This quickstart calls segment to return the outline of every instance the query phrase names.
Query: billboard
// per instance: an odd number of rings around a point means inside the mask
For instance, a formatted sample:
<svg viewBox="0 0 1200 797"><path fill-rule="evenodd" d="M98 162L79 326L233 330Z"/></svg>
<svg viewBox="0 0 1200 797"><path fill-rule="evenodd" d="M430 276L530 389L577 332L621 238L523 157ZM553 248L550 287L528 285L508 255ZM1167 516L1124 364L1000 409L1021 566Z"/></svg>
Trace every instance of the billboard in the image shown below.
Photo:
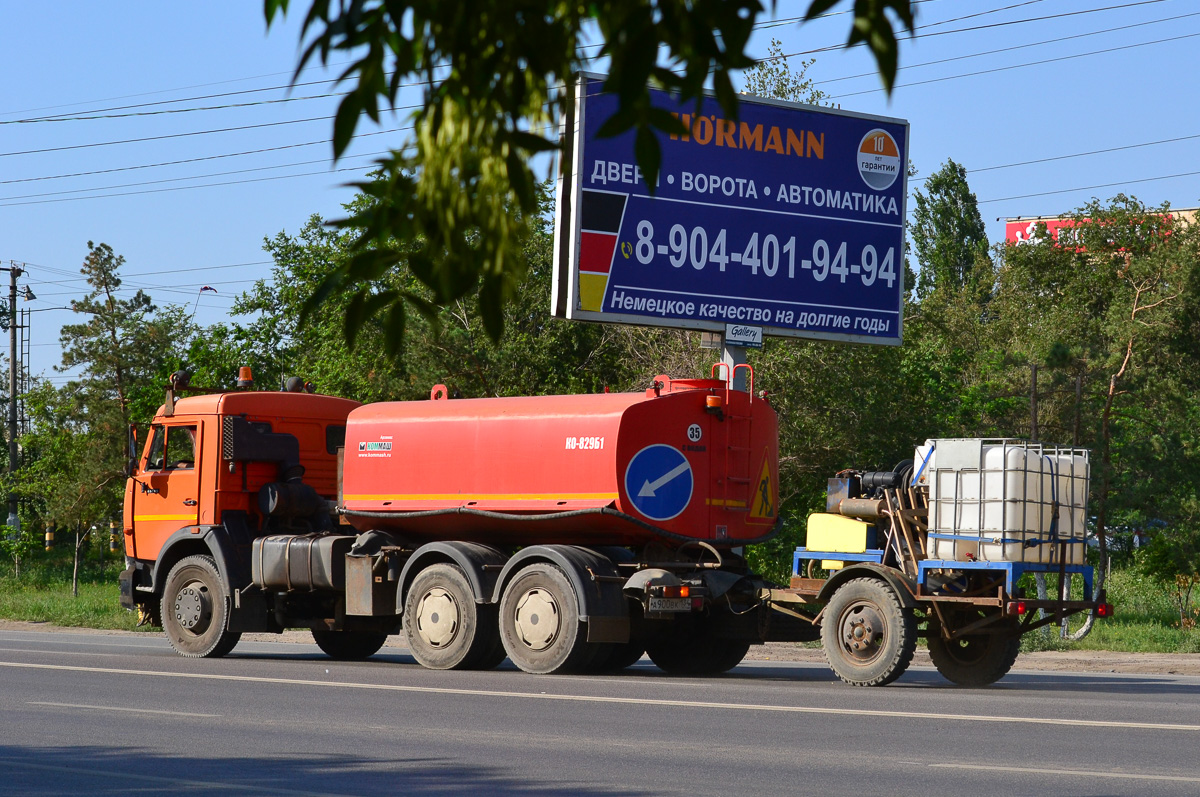
<svg viewBox="0 0 1200 797"><path fill-rule="evenodd" d="M726 119L716 99L705 97L698 115L695 102L682 103L665 92L651 90L652 103L676 115L689 132L682 136L659 135L663 163L652 193L635 161L633 132L601 139L596 131L617 109L617 98L601 91L603 76L581 75L566 119L556 202L553 314L569 319L722 331L729 324L760 326L765 334L897 345L901 342L908 123L902 120L748 97L740 98L738 119Z"/></svg>
<svg viewBox="0 0 1200 797"><path fill-rule="evenodd" d="M1005 242L1011 245L1026 245L1039 243L1038 230L1039 225L1045 224L1047 237L1054 242L1068 246L1076 243L1073 231L1077 223L1071 216L1036 216L1007 218L1005 228ZM1198 209L1171 209L1170 213L1165 214L1164 218L1169 224L1178 220L1190 224L1196 223Z"/></svg>

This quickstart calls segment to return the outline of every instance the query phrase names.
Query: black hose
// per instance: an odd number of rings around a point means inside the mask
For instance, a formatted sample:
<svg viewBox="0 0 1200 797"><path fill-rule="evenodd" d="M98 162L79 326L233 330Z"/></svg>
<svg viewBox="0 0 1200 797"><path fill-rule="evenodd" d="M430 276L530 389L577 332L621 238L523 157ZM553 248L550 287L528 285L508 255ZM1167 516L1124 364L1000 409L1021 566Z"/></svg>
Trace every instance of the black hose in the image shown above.
<svg viewBox="0 0 1200 797"><path fill-rule="evenodd" d="M532 515L520 515L461 507L446 509L405 512L393 512L373 510L350 510L339 507L338 512L345 516L385 519L410 519L457 515L466 515L491 519L528 522L558 520L599 514L620 519L629 522L665 538L685 542L696 542L697 538L664 530L610 507L606 506L597 508L565 511ZM771 530L763 536L747 540L724 540L731 547L764 542L776 536L782 527L782 518L778 518ZM706 540L711 544L723 542Z"/></svg>

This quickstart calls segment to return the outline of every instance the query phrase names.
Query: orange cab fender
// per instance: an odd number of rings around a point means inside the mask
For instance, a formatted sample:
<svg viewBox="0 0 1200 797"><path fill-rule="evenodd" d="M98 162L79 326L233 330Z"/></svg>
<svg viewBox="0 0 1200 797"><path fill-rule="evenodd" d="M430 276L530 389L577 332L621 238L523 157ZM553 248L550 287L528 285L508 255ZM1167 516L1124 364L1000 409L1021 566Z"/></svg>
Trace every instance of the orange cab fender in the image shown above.
<svg viewBox="0 0 1200 797"><path fill-rule="evenodd" d="M834 592L844 583L855 578L870 577L887 583L895 593L902 607L908 609L916 608L918 603L915 597L916 583L896 569L868 562L848 566L837 572L828 579L818 595L817 602L827 603L831 598Z"/></svg>
<svg viewBox="0 0 1200 797"><path fill-rule="evenodd" d="M231 593L245 585L246 580L241 573L242 569L232 541L223 526L204 525L184 527L173 533L164 543L152 570L151 581L155 593L160 593L173 565L189 555L207 555L213 558L223 582Z"/></svg>
<svg viewBox="0 0 1200 797"><path fill-rule="evenodd" d="M398 582L396 613L402 616L410 584L422 570L434 564L449 563L457 565L467 577L476 603L486 603L491 600L498 574L507 558L502 552L492 547L476 543L450 541L446 542L438 541L421 546L409 557L402 570Z"/></svg>
<svg viewBox="0 0 1200 797"><path fill-rule="evenodd" d="M538 562L554 564L562 570L571 582L576 597L579 618L588 625L587 642L627 642L629 638L629 614L627 600L622 590L624 581L615 565L610 559L596 551L581 546L565 545L536 545L521 550L507 562L499 575L492 601L498 603L508 582L525 566Z"/></svg>

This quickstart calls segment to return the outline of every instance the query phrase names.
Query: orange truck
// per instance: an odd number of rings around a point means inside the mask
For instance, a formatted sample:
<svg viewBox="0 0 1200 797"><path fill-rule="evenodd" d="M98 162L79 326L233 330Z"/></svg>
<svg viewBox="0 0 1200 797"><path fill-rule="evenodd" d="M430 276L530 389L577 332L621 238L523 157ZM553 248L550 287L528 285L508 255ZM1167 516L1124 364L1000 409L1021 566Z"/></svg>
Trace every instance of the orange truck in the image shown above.
<svg viewBox="0 0 1200 797"><path fill-rule="evenodd" d="M766 582L748 569L739 546L768 539L778 528L777 419L768 402L716 379L678 380L661 375L645 393L446 400L445 388L435 388L430 401L366 404L308 392L298 378L282 391L240 390L187 396L187 375L177 372L140 452L133 438L124 506L126 569L121 576L121 603L164 630L176 652L189 657L221 656L245 633L309 627L318 646L337 659L369 657L403 627L413 658L430 668L486 668L508 657L525 672L613 671L648 655L668 673L716 673L738 665L751 645L770 639L812 640L819 635L810 618L771 609Z"/></svg>
<svg viewBox="0 0 1200 797"><path fill-rule="evenodd" d="M313 393L294 377L283 391L254 391L247 369L240 390L188 396L187 375L176 373L140 453L132 433L124 509L126 567L120 578L122 604L163 629L176 652L194 658L229 653L243 633L308 628L323 651L338 659L365 659L403 629L412 657L430 669L491 668L507 657L521 670L537 673L614 671L646 655L669 674L715 674L736 666L754 643L820 640L830 667L847 684L885 686L906 671L922 636L940 673L961 686L984 686L1004 676L1017 658L1021 635L1072 619L1113 614L1085 558L1090 466L1087 451L1024 441L965 439L930 440L890 471L844 471L829 481L826 511L809 516L805 547L795 549L790 583L773 585L748 568L740 546L770 539L780 528L777 415L762 396L731 388L726 380L659 377L642 393L446 400L445 387L434 387L430 400L369 404ZM1026 598L1028 582L1056 576L1058 595ZM1071 577L1083 579L1083 597L1071 595Z"/></svg>

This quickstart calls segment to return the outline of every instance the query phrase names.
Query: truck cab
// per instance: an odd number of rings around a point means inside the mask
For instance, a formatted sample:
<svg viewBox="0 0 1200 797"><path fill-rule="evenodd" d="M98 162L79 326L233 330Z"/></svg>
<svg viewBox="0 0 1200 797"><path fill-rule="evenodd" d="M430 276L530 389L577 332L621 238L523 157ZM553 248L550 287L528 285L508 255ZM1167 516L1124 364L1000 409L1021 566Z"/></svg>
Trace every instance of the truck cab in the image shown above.
<svg viewBox="0 0 1200 797"><path fill-rule="evenodd" d="M202 594L198 600L200 616L224 608L231 630L265 630L269 616L263 611L244 611L241 591L250 583L252 540L274 530L318 532L337 523L330 513L338 494L338 454L344 444L347 415L359 402L300 391L235 391L175 399L173 389L155 416L140 452L131 457L124 498L123 527L127 566L121 577L122 605L137 609L144 620L161 625L160 606L165 584L173 570L186 559L195 559L202 568L211 564L231 593L228 607L205 607ZM306 512L288 512L286 504L305 503Z"/></svg>

